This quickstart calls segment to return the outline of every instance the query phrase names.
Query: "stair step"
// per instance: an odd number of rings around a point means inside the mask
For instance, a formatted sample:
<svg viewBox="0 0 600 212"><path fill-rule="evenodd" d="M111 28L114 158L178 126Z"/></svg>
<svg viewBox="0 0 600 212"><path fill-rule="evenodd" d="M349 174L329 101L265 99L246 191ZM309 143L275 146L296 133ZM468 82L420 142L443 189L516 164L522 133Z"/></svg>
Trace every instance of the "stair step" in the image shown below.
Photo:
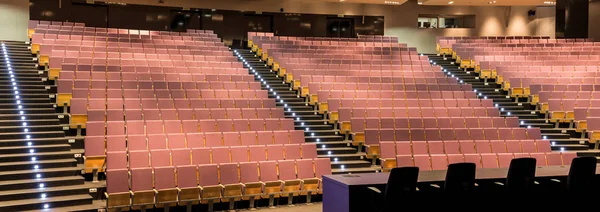
<svg viewBox="0 0 600 212"><path fill-rule="evenodd" d="M362 167L360 168L352 168L336 169L332 169L332 173L335 174L339 174L350 173L354 174L359 173L369 173L382 171L380 167Z"/></svg>
<svg viewBox="0 0 600 212"><path fill-rule="evenodd" d="M92 197L88 194L78 194L76 195L61 196L55 197L51 197L43 199L35 198L37 199L29 199L9 201L3 202L0 206L0 211L16 211L35 210L39 210L57 207L72 206L77 205L92 204Z"/></svg>

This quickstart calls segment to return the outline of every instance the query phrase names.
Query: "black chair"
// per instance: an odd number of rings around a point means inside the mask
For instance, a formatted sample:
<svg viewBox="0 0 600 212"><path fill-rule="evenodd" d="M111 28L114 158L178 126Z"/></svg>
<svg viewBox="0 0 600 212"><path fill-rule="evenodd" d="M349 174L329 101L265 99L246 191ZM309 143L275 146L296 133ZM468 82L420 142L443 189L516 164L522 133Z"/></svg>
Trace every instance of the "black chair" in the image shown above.
<svg viewBox="0 0 600 212"><path fill-rule="evenodd" d="M568 191L573 192L591 192L595 189L593 187L593 183L596 173L596 169L597 161L596 157L578 157L573 159L571 165L569 173L567 180L567 187Z"/></svg>
<svg viewBox="0 0 600 212"><path fill-rule="evenodd" d="M447 171L443 191L453 193L468 193L473 191L475 186L475 182L476 164L474 163L457 163L449 165Z"/></svg>
<svg viewBox="0 0 600 212"><path fill-rule="evenodd" d="M375 207L375 211L380 211L384 212L393 211L397 211L398 203L404 200L416 191L417 183L419 172L419 167L401 167L399 168L393 168L390 173L387 184L383 192L378 189L374 187L368 187L372 191L373 197L373 202Z"/></svg>
<svg viewBox="0 0 600 212"><path fill-rule="evenodd" d="M505 184L506 191L511 192L532 192L535 183L536 159L534 158L517 158L511 160Z"/></svg>

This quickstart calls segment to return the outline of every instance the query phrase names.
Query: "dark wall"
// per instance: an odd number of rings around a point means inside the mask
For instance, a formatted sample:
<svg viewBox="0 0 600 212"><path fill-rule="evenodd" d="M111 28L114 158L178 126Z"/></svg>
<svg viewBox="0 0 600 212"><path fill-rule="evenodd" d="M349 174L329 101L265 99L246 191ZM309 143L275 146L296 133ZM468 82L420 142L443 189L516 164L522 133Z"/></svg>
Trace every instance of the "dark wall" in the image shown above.
<svg viewBox="0 0 600 212"><path fill-rule="evenodd" d="M273 32L277 35L296 36L327 36L328 20L332 18L350 19L354 25L352 32L361 34L384 35L384 16L349 16L339 17L335 15L302 14L294 13L261 13L227 10L221 10L194 8L184 11L183 8L127 4L106 3L97 1L93 4L88 4L83 0L30 0L30 19L35 20L68 21L85 23L86 26L116 28L124 28L154 30L166 30L179 31L187 29L198 29L213 30L226 41L239 40L245 40L248 31Z"/></svg>
<svg viewBox="0 0 600 212"><path fill-rule="evenodd" d="M558 0L556 8L556 36L559 38L587 38L588 36L589 5L589 0Z"/></svg>

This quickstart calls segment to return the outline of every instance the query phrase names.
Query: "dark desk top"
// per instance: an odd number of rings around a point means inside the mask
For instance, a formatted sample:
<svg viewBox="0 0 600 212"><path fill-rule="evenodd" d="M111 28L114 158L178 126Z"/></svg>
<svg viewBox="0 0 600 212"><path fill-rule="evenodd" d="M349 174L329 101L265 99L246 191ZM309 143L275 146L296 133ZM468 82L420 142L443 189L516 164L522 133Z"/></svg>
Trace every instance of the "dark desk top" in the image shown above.
<svg viewBox="0 0 600 212"><path fill-rule="evenodd" d="M367 185L386 184L388 179L389 173L385 172L386 173L373 173L345 175L328 175L324 176L325 180L331 181L342 186L361 185ZM543 167L537 167L536 173L536 177L564 177L568 176L570 166L545 166ZM508 172L508 168L488 168L486 169L477 169L476 174L476 179L481 180L504 179L506 178ZM445 170L440 170L436 171L422 171L419 173L418 182L424 183L431 182L442 182L445 180L446 172ZM596 174L600 174L600 168L597 168Z"/></svg>

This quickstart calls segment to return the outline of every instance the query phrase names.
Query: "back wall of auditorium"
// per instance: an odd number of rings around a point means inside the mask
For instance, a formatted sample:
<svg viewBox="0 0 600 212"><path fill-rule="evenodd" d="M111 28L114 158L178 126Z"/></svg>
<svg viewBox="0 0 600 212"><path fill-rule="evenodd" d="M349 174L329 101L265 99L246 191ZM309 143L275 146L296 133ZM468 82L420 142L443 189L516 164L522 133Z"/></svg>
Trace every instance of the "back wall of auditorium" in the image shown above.
<svg viewBox="0 0 600 212"><path fill-rule="evenodd" d="M418 5L416 0L411 0L400 5L364 4L340 2L288 0L230 0L208 1L184 0L165 0L161 3L157 0L111 0L110 4L133 4L148 5L188 9L193 8L262 12L266 13L270 12L279 13L283 7L285 13L323 14L353 16L360 16L364 15L372 20L377 17L384 17L383 30L385 35L399 36L399 42L405 43L418 48L419 52L430 53L435 51L435 36L547 36L554 37L555 31L555 8L542 6L428 6ZM420 15L475 15L475 22L472 28L418 28L417 23ZM45 11L40 11L33 8L42 4L47 11L49 5L58 8L62 8L70 6L65 4L85 4L85 1L71 0L31 0L30 6L31 18L53 19L46 15L60 16L60 14L49 14ZM590 32L590 37L600 37L600 32L596 32L592 26ZM597 7L600 2L590 2L590 11ZM532 17L528 16L528 10L536 10L536 15ZM600 18L590 12L590 19ZM77 15L70 12L70 16ZM590 20L590 24L595 22Z"/></svg>

